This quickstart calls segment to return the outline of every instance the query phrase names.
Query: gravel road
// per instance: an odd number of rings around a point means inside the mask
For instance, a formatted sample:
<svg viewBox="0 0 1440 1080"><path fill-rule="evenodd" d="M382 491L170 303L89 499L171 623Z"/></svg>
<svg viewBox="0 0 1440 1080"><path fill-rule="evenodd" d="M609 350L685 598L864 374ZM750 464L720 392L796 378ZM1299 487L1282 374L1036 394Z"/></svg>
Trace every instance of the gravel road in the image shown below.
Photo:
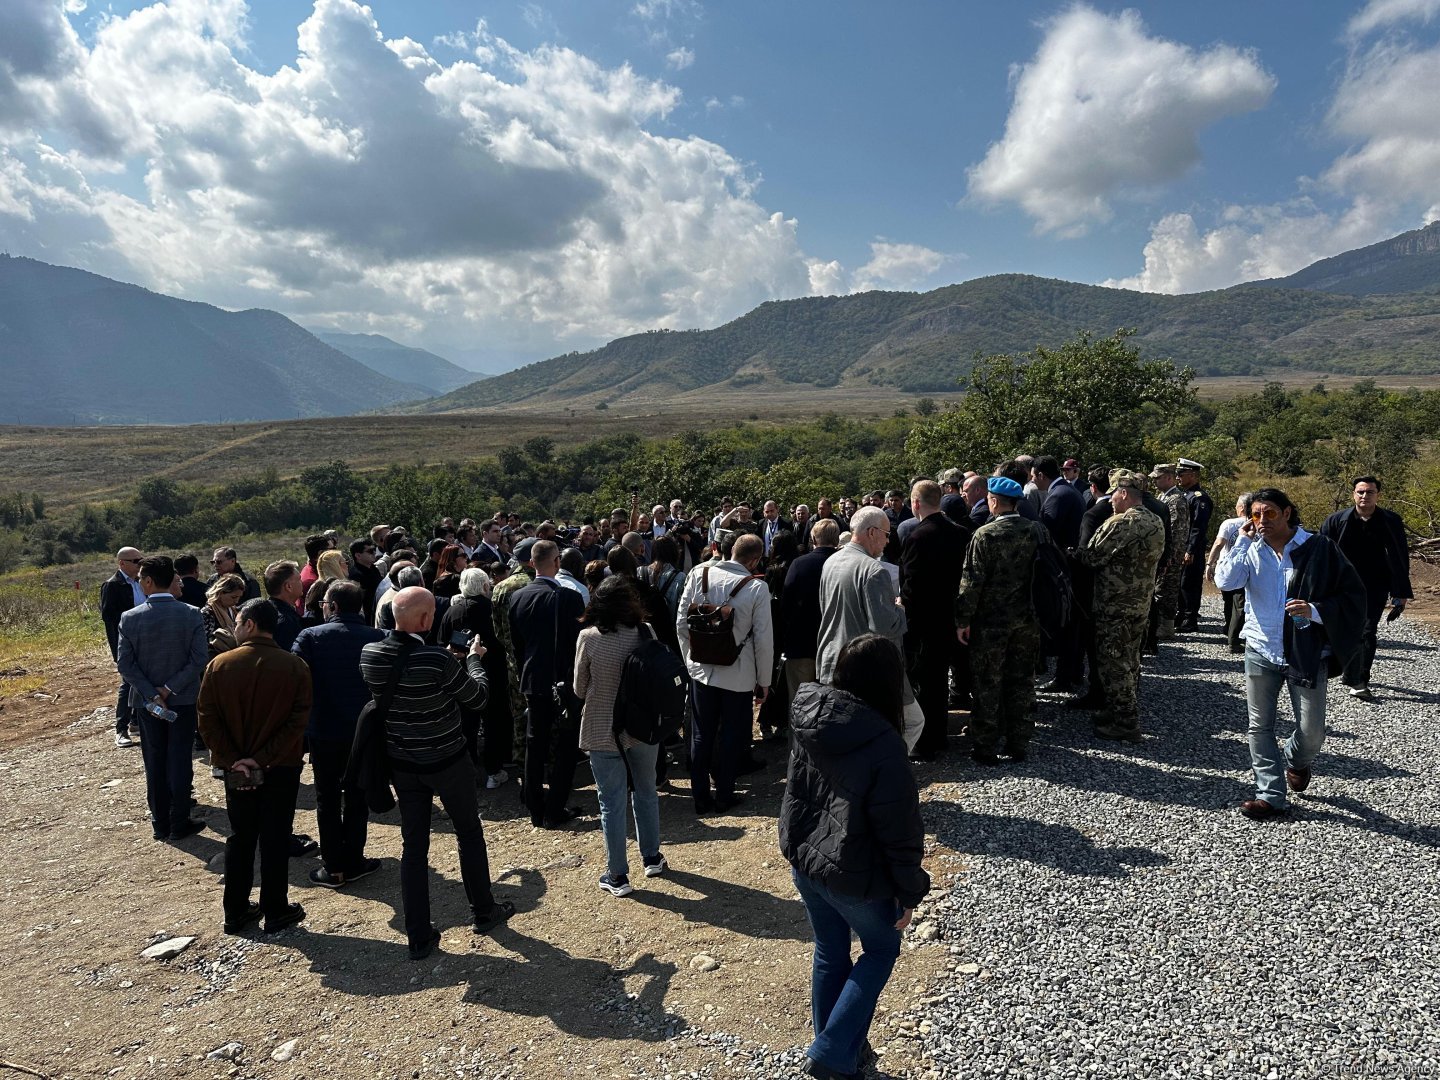
<svg viewBox="0 0 1440 1080"><path fill-rule="evenodd" d="M916 923L950 952L948 971L908 1011L879 1017L871 1035L878 1048L920 1050L934 1077L1238 1077L1440 1076L1440 901L1440 800L1429 777L1440 770L1440 661L1433 638L1404 619L1384 629L1374 675L1375 705L1355 702L1334 682L1329 697L1330 732L1307 793L1292 798L1293 820L1261 824L1240 817L1236 805L1251 794L1239 658L1224 649L1213 604L1201 628L1148 661L1142 687L1143 745L1096 744L1085 716L1045 701L1030 762L991 771L954 758L923 769L926 827L968 867L921 910ZM802 1059L797 1051L770 1053L735 1035L727 1048L736 1075L790 1076Z"/></svg>

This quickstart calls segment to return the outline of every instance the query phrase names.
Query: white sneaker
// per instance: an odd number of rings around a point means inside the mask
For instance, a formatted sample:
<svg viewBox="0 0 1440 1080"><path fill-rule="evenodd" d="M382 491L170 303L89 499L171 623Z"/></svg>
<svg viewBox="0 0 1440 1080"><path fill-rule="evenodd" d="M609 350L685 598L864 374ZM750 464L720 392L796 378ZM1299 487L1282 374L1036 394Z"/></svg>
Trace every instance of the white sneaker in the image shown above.
<svg viewBox="0 0 1440 1080"><path fill-rule="evenodd" d="M129 748L135 746L136 742L127 733L117 732L115 735L115 748Z"/></svg>
<svg viewBox="0 0 1440 1080"><path fill-rule="evenodd" d="M498 772L487 777L486 784L487 790L494 790L503 787L510 779L509 773L503 769Z"/></svg>

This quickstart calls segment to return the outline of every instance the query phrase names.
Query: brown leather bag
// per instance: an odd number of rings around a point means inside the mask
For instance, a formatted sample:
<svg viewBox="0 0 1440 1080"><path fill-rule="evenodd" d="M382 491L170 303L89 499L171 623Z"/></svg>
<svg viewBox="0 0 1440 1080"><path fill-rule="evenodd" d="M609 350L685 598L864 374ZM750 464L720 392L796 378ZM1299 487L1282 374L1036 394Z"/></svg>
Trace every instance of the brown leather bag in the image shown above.
<svg viewBox="0 0 1440 1080"><path fill-rule="evenodd" d="M731 602L748 581L764 580L763 575L752 575L741 579L730 592L722 604L715 605L703 600L691 603L687 610L691 661L704 665L717 666L731 666L737 661L743 649L744 641L736 642L734 632L734 613ZM710 567L702 567L702 596L708 596L709 586L708 574Z"/></svg>

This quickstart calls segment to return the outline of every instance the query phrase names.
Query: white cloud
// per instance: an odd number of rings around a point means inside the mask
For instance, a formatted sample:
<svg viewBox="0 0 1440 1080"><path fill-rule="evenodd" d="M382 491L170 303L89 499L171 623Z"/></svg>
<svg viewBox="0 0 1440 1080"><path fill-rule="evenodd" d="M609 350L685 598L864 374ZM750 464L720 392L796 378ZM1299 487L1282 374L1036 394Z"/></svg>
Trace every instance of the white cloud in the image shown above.
<svg viewBox="0 0 1440 1080"><path fill-rule="evenodd" d="M1351 19L1347 27L1348 32L1355 36L1361 36L1383 28L1410 21L1427 23L1440 14L1440 0L1369 0L1365 7Z"/></svg>
<svg viewBox="0 0 1440 1080"><path fill-rule="evenodd" d="M945 255L917 244L890 242L882 238L870 243L871 259L856 271L851 290L857 292L880 288L901 289L913 289L925 283L947 260Z"/></svg>
<svg viewBox="0 0 1440 1080"><path fill-rule="evenodd" d="M1111 199L1122 193L1177 179L1200 160L1198 133L1226 117L1258 109L1268 101L1276 83L1251 52L1220 44L1203 52L1149 35L1138 14L1129 10L1112 17L1078 5L1052 20L1034 58L1014 72L1014 99L1003 136L969 172L969 193L978 202L1015 202L1035 219L1037 231L1076 235L1111 216Z"/></svg>
<svg viewBox="0 0 1440 1080"><path fill-rule="evenodd" d="M649 327L713 326L765 300L809 293L814 262L799 247L796 222L757 203L754 178L723 147L696 137L662 137L651 132L680 100L675 88L556 46L523 53L484 29L445 40L477 57L446 65L409 39L385 41L368 8L349 0L319 0L300 29L297 61L265 76L242 61L246 10L241 0L172 0L102 21L88 50L48 2L4 0L0 7L0 115L25 118L0 135L0 245L228 306L271 305L306 320L472 345L547 354ZM45 143L78 147L61 155Z"/></svg>
<svg viewBox="0 0 1440 1080"><path fill-rule="evenodd" d="M678 71L691 67L695 60L695 54L693 50L683 45L674 49L666 55L666 64L671 70Z"/></svg>

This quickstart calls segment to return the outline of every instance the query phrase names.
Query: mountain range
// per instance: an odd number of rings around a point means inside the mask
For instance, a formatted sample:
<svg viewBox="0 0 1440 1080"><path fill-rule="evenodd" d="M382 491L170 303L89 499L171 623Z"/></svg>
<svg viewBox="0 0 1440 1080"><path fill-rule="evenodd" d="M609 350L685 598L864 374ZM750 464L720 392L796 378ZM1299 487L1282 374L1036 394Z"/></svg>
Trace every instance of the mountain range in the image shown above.
<svg viewBox="0 0 1440 1080"><path fill-rule="evenodd" d="M1145 293L1022 275L984 277L923 293L877 292L770 302L723 326L706 331L654 331L618 339L594 351L568 354L529 365L410 407L416 411L439 412L565 400L643 402L708 387L762 389L766 384L879 385L920 392L953 390L976 356L1058 345L1085 330L1104 335L1124 326L1138 330L1134 342L1146 356L1165 356L1206 375L1255 374L1284 368L1354 374L1440 373L1440 226L1439 222L1376 245L1326 259L1286 278L1187 295Z"/></svg>
<svg viewBox="0 0 1440 1080"><path fill-rule="evenodd" d="M25 424L168 423L282 419L379 411L449 412L522 404L646 402L697 390L761 392L766 386L883 386L914 392L952 391L978 355L1060 345L1083 330L1102 335L1129 326L1142 353L1190 365L1201 375L1256 374L1286 369L1354 374L1440 374L1440 221L1371 246L1321 260L1290 276L1184 296L1146 293L1023 275L991 275L924 293L878 292L768 302L727 324L708 330L643 332L482 379L439 356L377 335L308 331L277 312L258 309L233 312L27 258L0 256L0 370L6 381L0 421Z"/></svg>
<svg viewBox="0 0 1440 1080"><path fill-rule="evenodd" d="M386 377L324 343L278 312L260 309L231 312L209 305L170 297L83 271L24 258L0 256L0 370L4 375L5 396L0 401L0 421L26 424L166 423L236 421L354 414L424 397L432 391Z"/></svg>

